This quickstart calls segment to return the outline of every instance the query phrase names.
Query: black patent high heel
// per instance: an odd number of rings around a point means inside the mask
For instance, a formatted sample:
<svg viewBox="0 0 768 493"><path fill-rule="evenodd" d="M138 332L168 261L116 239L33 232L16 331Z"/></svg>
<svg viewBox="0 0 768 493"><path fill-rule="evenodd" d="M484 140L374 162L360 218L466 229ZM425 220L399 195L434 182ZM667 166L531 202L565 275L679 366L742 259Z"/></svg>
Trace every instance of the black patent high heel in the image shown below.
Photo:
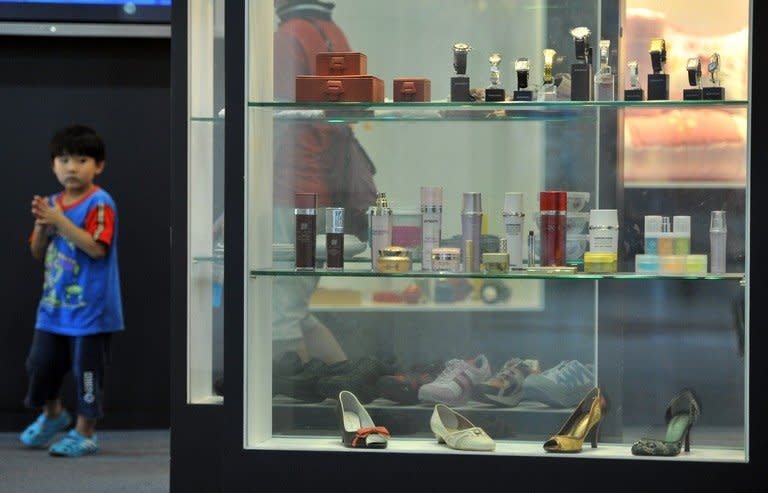
<svg viewBox="0 0 768 493"><path fill-rule="evenodd" d="M650 456L677 456L681 451L690 452L690 433L701 412L701 406L694 392L690 389L684 389L671 400L666 409L665 418L667 425L666 437L662 440L649 438L643 438L633 444L631 448L633 455Z"/></svg>
<svg viewBox="0 0 768 493"><path fill-rule="evenodd" d="M342 441L345 446L356 448L386 448L390 434L384 426L376 426L368 413L354 394L343 389L339 394L336 408L342 437Z"/></svg>

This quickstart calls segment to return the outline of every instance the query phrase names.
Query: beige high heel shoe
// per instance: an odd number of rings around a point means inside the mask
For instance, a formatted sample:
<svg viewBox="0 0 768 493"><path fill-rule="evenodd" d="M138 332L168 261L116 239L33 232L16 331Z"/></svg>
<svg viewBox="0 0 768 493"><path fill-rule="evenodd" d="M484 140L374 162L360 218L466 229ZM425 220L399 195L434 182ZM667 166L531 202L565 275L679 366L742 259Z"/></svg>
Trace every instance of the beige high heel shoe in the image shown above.
<svg viewBox="0 0 768 493"><path fill-rule="evenodd" d="M443 404L436 404L430 422L430 427L436 438L439 443L444 443L449 447L457 450L480 451L495 451L495 442L481 428L474 425L465 417Z"/></svg>

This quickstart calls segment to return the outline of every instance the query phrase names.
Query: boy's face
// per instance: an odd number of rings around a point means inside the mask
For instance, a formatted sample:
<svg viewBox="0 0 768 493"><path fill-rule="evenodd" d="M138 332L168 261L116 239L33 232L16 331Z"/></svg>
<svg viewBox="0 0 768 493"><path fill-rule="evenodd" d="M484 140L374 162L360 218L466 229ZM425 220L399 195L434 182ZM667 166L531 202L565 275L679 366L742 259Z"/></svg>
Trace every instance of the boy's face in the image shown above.
<svg viewBox="0 0 768 493"><path fill-rule="evenodd" d="M95 177L103 171L104 165L104 161L97 162L93 157L70 154L63 154L65 155L56 156L53 162L53 170L58 180L67 192L76 194L86 192L91 186Z"/></svg>

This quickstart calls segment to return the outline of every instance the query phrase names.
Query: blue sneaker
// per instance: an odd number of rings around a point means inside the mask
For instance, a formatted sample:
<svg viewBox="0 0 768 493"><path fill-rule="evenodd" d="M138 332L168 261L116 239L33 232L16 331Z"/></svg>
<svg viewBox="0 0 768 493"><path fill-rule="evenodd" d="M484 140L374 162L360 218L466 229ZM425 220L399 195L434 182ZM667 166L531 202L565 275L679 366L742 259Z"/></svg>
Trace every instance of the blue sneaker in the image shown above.
<svg viewBox="0 0 768 493"><path fill-rule="evenodd" d="M560 363L554 367L539 374L532 374L526 377L523 383L523 400L529 400L541 402L551 407L560 408L567 408L577 406L586 394L594 387L593 365L584 365L576 360L567 360Z"/></svg>
<svg viewBox="0 0 768 493"><path fill-rule="evenodd" d="M45 447L52 438L58 433L65 430L71 424L71 418L69 414L66 410L62 409L61 413L56 418L48 419L43 412L42 414L22 432L19 438L22 444L30 448L40 448Z"/></svg>
<svg viewBox="0 0 768 493"><path fill-rule="evenodd" d="M78 457L93 454L99 450L98 445L98 440L96 434L89 438L82 436L73 428L66 436L49 447L49 454L53 456L68 457Z"/></svg>

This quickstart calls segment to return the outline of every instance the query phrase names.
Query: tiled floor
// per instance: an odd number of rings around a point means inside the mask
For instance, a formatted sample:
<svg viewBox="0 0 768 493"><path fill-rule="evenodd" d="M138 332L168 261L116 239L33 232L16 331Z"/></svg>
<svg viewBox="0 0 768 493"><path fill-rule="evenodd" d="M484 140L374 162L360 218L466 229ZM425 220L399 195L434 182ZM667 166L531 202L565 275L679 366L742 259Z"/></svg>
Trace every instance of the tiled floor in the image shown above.
<svg viewBox="0 0 768 493"><path fill-rule="evenodd" d="M99 432L101 452L96 455L74 459L52 457L44 450L29 450L20 446L16 433L0 433L0 492L27 493L53 492L58 493L84 493L88 492L109 493L163 493L169 491L169 473L170 465L169 442L169 430L113 431L104 430Z"/></svg>

